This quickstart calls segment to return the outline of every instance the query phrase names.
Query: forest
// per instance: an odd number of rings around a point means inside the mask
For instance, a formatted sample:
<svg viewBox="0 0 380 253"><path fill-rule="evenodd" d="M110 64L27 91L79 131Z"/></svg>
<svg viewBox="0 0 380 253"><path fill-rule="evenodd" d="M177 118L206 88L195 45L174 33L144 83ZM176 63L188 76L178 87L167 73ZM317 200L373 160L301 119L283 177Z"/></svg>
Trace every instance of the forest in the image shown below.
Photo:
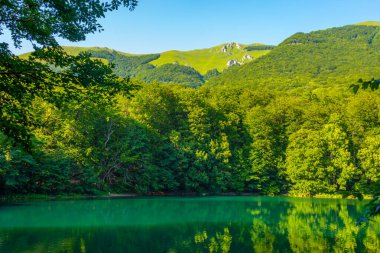
<svg viewBox="0 0 380 253"><path fill-rule="evenodd" d="M338 87L346 87L353 83L357 82L360 78L365 79L378 78L378 74L380 70L379 50L380 46L380 39L379 26L353 25L332 28L306 33L297 33L287 38L267 54L255 61L250 62L209 81L208 85L248 86L253 87L265 87L278 90L303 89L306 87L313 90L317 90L325 88L330 89L335 89Z"/></svg>
<svg viewBox="0 0 380 253"><path fill-rule="evenodd" d="M130 96L116 95L112 103L101 104L88 100L67 103L59 108L53 104L38 98L33 101L31 112L40 124L32 129L31 149L27 150L13 139L1 134L1 190L2 194L17 193L43 193L47 194L80 193L93 194L98 192L179 193L195 192L200 193L246 192L273 195L286 193L305 196L313 196L319 194L371 194L380 182L380 128L379 113L380 99L377 92L360 90L355 96L348 86L346 92L332 92L321 95L306 90L297 94L265 89L218 87L201 87L196 89L178 85L148 84L140 83L134 86Z"/></svg>
<svg viewBox="0 0 380 253"><path fill-rule="evenodd" d="M158 58L156 54L133 57L110 50L82 52L73 56L61 48L54 35L74 41L84 40L85 35L100 30L95 18L124 5L132 10L138 2L125 0L92 7L84 0L73 5L49 7L50 16L40 10L44 6L31 5L27 8L21 3L9 4L7 11L19 18L11 19L2 18L2 22L12 33L15 46L20 46L23 39L35 41L35 51L24 58L13 55L7 43L0 44L0 191L2 195L16 194L91 194L136 192L141 194L190 193L243 193L273 195L284 194L303 196L330 195L359 196L373 193L380 188L380 100L377 81L371 81L373 90L355 90L349 87L360 78L366 80L377 77L379 66L379 27L362 25L335 28L303 34L297 33L275 47L260 46L249 50L272 50L265 55L244 65L232 67L220 73L215 67L202 76L193 67L176 64L166 64L156 67L147 63ZM46 23L50 30L35 30L23 25L23 18L32 18L38 23ZM79 7L86 12L87 20L75 29L75 22L84 16L67 17L68 13L74 14Z"/></svg>

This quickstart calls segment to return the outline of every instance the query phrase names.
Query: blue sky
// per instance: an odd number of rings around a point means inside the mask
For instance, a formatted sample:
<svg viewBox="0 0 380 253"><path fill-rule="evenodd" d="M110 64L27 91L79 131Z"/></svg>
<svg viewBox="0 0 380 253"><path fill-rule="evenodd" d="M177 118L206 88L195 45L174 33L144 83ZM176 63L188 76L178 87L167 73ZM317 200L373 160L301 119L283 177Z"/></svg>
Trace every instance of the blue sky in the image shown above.
<svg viewBox="0 0 380 253"><path fill-rule="evenodd" d="M380 21L380 0L375 0L139 0L139 4L133 12L123 9L108 14L105 19L99 20L105 31L88 36L87 40L79 43L70 43L66 41L61 41L61 45L92 46L106 47L129 53L156 53L173 49L180 50L186 50L209 47L228 42L250 43L257 42L275 45L296 32L305 32L350 24L368 20L375 20ZM24 48L16 53L30 51L28 44L24 43Z"/></svg>

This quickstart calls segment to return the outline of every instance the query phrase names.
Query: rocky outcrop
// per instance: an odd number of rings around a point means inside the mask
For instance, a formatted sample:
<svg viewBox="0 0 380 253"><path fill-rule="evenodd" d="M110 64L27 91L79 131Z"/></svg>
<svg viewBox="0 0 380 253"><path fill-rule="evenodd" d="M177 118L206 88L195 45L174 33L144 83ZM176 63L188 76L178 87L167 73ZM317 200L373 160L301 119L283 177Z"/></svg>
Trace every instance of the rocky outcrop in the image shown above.
<svg viewBox="0 0 380 253"><path fill-rule="evenodd" d="M248 61L253 60L253 57L251 55L247 54L242 57L242 62L244 62Z"/></svg>
<svg viewBox="0 0 380 253"><path fill-rule="evenodd" d="M228 43L222 46L221 51L221 52L226 53L229 51L232 51L235 47L240 50L242 49L241 45L237 44L239 43L232 42L230 43Z"/></svg>
<svg viewBox="0 0 380 253"><path fill-rule="evenodd" d="M232 59L227 62L227 66L230 67L234 65L239 65L241 64L237 61Z"/></svg>

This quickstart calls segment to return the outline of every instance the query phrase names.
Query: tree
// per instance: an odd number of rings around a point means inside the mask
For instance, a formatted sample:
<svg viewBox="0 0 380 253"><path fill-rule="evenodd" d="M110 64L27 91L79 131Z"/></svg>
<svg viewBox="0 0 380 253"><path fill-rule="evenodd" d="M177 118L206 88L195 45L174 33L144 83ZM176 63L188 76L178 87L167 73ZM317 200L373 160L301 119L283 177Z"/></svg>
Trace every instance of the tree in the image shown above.
<svg viewBox="0 0 380 253"><path fill-rule="evenodd" d="M39 124L31 115L31 105L34 98L39 97L58 106L73 99L80 101L84 99L88 99L99 102L108 102L117 92L128 91L130 87L128 79L122 79L113 74L111 66L107 66L98 61L91 60L89 54L82 53L77 56L68 56L59 45L56 39L58 37L74 42L84 40L87 34L103 31L98 19L104 17L106 12L116 10L122 5L132 10L137 6L137 0L86 1L82 0L75 1L59 0L24 0L10 1L5 0L0 2L0 35L4 35L4 30L9 30L15 47L20 49L24 40L31 42L35 51L26 59L22 59L12 53L9 49L9 44L4 42L0 43L0 131L4 132L7 136L12 137L25 146L29 148L31 133L30 128Z"/></svg>
<svg viewBox="0 0 380 253"><path fill-rule="evenodd" d="M350 86L355 94L357 93L360 88L364 90L369 88L373 91L378 90L380 83L380 79L376 79L372 78L372 79L367 81L363 81L363 79L359 79L357 83ZM364 160L367 158L368 154L372 152L373 146L377 144L372 145L373 140L367 138L366 140L368 147L362 149L360 155L362 160L364 161L363 166L366 171L366 175L371 174L368 169L368 165L371 166L375 166L373 170L376 170L376 159L374 159L369 163L368 160ZM374 197L368 205L367 216L372 217L380 214L380 201L379 197L380 193L380 187L377 185L374 190L375 192ZM363 221L368 219L364 217L357 223L359 224L363 222Z"/></svg>
<svg viewBox="0 0 380 253"><path fill-rule="evenodd" d="M368 89L369 87L372 91L380 89L379 88L380 83L380 79L376 79L372 78L372 79L366 81L362 79L359 79L356 84L353 84L350 86L355 94L359 91L360 88L364 90Z"/></svg>
<svg viewBox="0 0 380 253"><path fill-rule="evenodd" d="M289 136L289 145L287 149L286 164L286 168L290 179L293 183L293 190L300 194L313 195L322 192L334 192L334 185L330 185L329 174L333 174L326 167L326 162L324 158L326 152L321 134L317 131L305 129L301 129Z"/></svg>
<svg viewBox="0 0 380 253"><path fill-rule="evenodd" d="M364 179L368 184L373 183L380 183L380 135L376 135L372 136L369 136L365 139L363 147L359 152L359 158L364 171Z"/></svg>
<svg viewBox="0 0 380 253"><path fill-rule="evenodd" d="M338 123L334 122L325 124L321 132L322 136L324 136L324 140L327 147L327 152L326 157L328 157L327 170L333 177L332 183L336 184L337 188L335 189L338 191L342 191L351 190L353 183L354 179L358 176L359 172L352 162L352 158L348 148L349 143L346 132L342 128ZM337 121L333 119L332 119L332 121Z"/></svg>
<svg viewBox="0 0 380 253"><path fill-rule="evenodd" d="M290 135L289 139L290 143L287 150L286 162L287 172L293 184L293 189L298 193L313 195L319 193L333 193L339 191L352 191L354 180L358 177L359 172L352 162L351 155L348 149L348 142L346 134L338 124L334 123L330 123L324 125L320 131L302 129Z"/></svg>

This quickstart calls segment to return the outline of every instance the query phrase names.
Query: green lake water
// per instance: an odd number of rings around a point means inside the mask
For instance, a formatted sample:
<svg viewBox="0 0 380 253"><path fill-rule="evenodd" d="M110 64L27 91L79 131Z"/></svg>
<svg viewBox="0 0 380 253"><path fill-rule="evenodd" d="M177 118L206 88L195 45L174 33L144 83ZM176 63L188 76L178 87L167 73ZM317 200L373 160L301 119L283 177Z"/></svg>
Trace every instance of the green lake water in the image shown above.
<svg viewBox="0 0 380 253"><path fill-rule="evenodd" d="M19 252L91 252L98 253L123 252L281 252L380 252L380 218L366 226L358 227L354 225L364 212L364 203L353 200L293 198L281 197L197 197L191 198L165 197L139 198L21 202L0 204L0 252L8 253Z"/></svg>

